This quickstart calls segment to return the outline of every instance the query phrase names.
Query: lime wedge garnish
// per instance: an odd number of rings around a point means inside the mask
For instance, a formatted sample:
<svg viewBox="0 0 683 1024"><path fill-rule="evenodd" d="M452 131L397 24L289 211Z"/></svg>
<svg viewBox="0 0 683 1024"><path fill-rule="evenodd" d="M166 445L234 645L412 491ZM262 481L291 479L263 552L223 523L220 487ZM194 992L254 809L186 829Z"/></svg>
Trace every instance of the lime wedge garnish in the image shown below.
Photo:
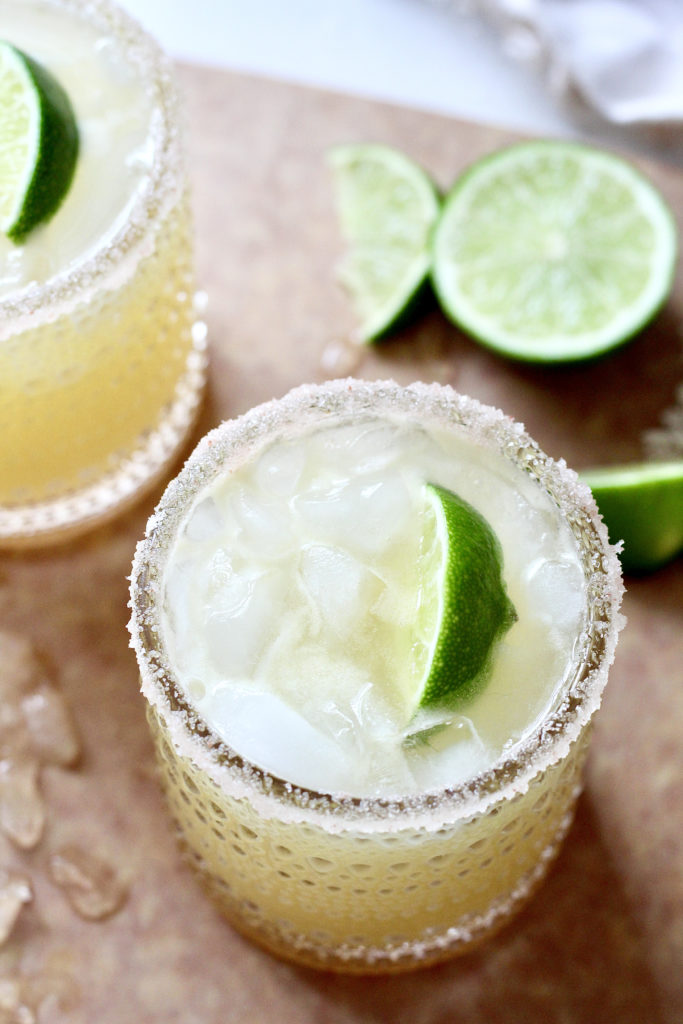
<svg viewBox="0 0 683 1024"><path fill-rule="evenodd" d="M495 644L516 620L516 612L508 597L502 575L502 553L498 539L486 519L469 504L451 491L433 484L426 484L424 491L425 498L423 544L419 568L422 584L415 626L407 703L413 711L439 707L454 707L474 696L488 676Z"/></svg>
<svg viewBox="0 0 683 1024"><path fill-rule="evenodd" d="M73 176L78 150L78 132L71 103L63 88L47 70L7 42L0 42L0 228L13 242L21 242L32 229L50 218L58 208L69 187Z"/></svg>
<svg viewBox="0 0 683 1024"><path fill-rule="evenodd" d="M512 146L479 161L460 177L446 199L443 212L434 234L433 283L444 312L458 325L486 345L510 357L531 361L558 362L583 359L601 354L628 340L654 316L672 287L677 248L675 221L659 192L633 167L619 157L574 143L539 141Z"/></svg>
<svg viewBox="0 0 683 1024"><path fill-rule="evenodd" d="M350 293L360 320L358 335L361 342L370 342L386 334L406 319L427 284L431 260L431 233L440 211L440 200L434 184L424 171L401 153L389 147L375 144L356 144L336 147L329 152L329 160L333 170L338 213L342 232L348 244L348 250L340 268L340 278Z"/></svg>
<svg viewBox="0 0 683 1024"><path fill-rule="evenodd" d="M683 461L641 463L590 469L579 474L592 490L598 506L607 526L610 539L613 543L623 540L622 564L625 570L631 572L647 572L656 569L683 552Z"/></svg>

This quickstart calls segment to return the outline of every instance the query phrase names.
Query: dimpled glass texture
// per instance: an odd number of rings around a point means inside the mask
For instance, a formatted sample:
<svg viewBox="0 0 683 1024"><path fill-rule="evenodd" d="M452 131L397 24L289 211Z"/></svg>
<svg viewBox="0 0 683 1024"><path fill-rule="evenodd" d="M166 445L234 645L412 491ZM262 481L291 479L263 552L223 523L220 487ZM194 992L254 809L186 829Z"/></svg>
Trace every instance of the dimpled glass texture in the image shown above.
<svg viewBox="0 0 683 1024"><path fill-rule="evenodd" d="M178 127L178 101L169 63L153 41L129 18L105 0L86 5L78 0L41 0L67 17L87 17L118 45L138 71L142 87L153 97L154 115L149 134L154 153L149 184L132 205L126 221L109 242L56 277L0 300L0 430L3 436L3 457L0 463L0 544L8 547L39 545L77 532L116 513L160 477L183 442L195 418L205 375L205 330L196 320L192 230L186 175Z"/></svg>
<svg viewBox="0 0 683 1024"><path fill-rule="evenodd" d="M299 389L211 432L168 488L136 553L131 580L132 634L165 794L185 853L206 890L237 929L277 955L311 966L347 972L386 973L432 964L469 949L503 926L526 901L543 877L571 823L594 714L599 705L622 621L618 611L622 590L619 565L590 495L569 470L545 456L520 426L498 412L437 385L401 387L391 382L341 381ZM357 798L307 791L268 774L225 745L197 715L174 680L161 637L159 613L166 555L194 497L218 471L240 464L277 432L296 433L335 418L352 422L369 413L443 424L497 449L552 494L576 537L587 582L589 610L565 692L532 734L521 740L490 768L455 788L396 798Z"/></svg>

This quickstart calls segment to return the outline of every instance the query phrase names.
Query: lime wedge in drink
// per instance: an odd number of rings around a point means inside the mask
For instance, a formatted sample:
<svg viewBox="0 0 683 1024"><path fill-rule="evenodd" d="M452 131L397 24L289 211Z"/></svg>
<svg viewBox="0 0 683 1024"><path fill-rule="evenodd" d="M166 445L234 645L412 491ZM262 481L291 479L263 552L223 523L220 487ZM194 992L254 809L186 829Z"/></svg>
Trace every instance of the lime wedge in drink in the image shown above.
<svg viewBox="0 0 683 1024"><path fill-rule="evenodd" d="M654 186L630 164L611 154L568 142L539 141L515 145L480 160L460 177L445 200L443 212L434 233L433 284L444 311L459 326L487 346L507 356L527 361L560 362L583 359L607 352L636 334L662 306L672 286L677 250L677 231L671 212Z"/></svg>
<svg viewBox="0 0 683 1024"><path fill-rule="evenodd" d="M487 676L495 643L516 620L516 612L508 597L502 575L502 553L498 539L486 519L469 504L451 491L433 484L426 484L425 489L423 548L418 569L422 583L412 645L412 662L406 699L413 711L441 707L454 707L474 696Z"/></svg>
<svg viewBox="0 0 683 1024"><path fill-rule="evenodd" d="M70 100L61 86L48 71L9 43L0 41L0 228L13 242L21 242L33 228L47 220L55 213L69 188L73 176L78 150L78 132Z"/></svg>
<svg viewBox="0 0 683 1024"><path fill-rule="evenodd" d="M649 572L671 560L683 551L683 461L677 461L642 463L591 469L580 474L585 483L591 487L599 509L606 523L610 539L614 543L621 540L625 543L621 559L625 570L631 572Z"/></svg>
<svg viewBox="0 0 683 1024"><path fill-rule="evenodd" d="M436 187L424 171L401 153L389 147L376 144L356 144L334 147L328 155L333 170L338 213L342 231L349 247L340 269L340 278L350 293L360 319L358 339L365 343L378 339L407 319L428 284L431 255L431 234L440 210L440 201Z"/></svg>

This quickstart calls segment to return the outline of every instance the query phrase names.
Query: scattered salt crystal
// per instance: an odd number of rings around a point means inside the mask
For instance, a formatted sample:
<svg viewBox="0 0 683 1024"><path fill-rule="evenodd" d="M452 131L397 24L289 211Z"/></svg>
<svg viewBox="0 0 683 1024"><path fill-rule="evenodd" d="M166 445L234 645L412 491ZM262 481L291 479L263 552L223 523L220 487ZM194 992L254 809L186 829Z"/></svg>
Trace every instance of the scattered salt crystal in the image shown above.
<svg viewBox="0 0 683 1024"><path fill-rule="evenodd" d="M88 920L102 920L116 913L125 902L127 891L112 866L105 861L74 845L67 845L51 855L48 862L48 869L52 881L63 890L69 902L78 915Z"/></svg>
<svg viewBox="0 0 683 1024"><path fill-rule="evenodd" d="M0 869L0 944L4 944L10 937L23 906L31 901L33 897L33 890L29 878L22 874Z"/></svg>
<svg viewBox="0 0 683 1024"><path fill-rule="evenodd" d="M52 686L42 684L24 697L21 703L25 726L32 750L41 763L67 767L74 764L79 755L79 740L69 708L61 694Z"/></svg>
<svg viewBox="0 0 683 1024"><path fill-rule="evenodd" d="M42 835L45 822L45 807L38 783L39 767L38 762L31 758L5 758L0 761L0 829L18 846L24 849L31 849L36 846Z"/></svg>

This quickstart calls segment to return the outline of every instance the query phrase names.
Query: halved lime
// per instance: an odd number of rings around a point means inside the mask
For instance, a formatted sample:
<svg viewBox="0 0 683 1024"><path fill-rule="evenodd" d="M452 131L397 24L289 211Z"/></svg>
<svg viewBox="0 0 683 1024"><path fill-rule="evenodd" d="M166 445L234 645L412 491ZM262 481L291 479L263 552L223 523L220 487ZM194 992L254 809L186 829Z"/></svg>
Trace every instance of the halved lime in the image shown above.
<svg viewBox="0 0 683 1024"><path fill-rule="evenodd" d="M516 620L516 612L507 594L502 574L502 553L498 539L488 522L476 509L453 492L434 484L426 484L425 489L423 548L419 566L422 583L419 606L415 623L407 702L412 711L457 706L474 696L487 677L495 644Z"/></svg>
<svg viewBox="0 0 683 1024"><path fill-rule="evenodd" d="M648 572L660 567L683 552L683 460L618 465L586 470L579 475L592 490L598 506L607 526L610 539L614 544L622 539L624 546L621 558L625 570L631 572Z"/></svg>
<svg viewBox="0 0 683 1024"><path fill-rule="evenodd" d="M48 71L9 43L0 41L0 228L13 242L21 242L33 228L49 219L59 207L72 181L79 145L78 132L71 102L62 87Z"/></svg>
<svg viewBox="0 0 683 1024"><path fill-rule="evenodd" d="M515 145L480 160L458 179L445 201L443 212L434 233L433 282L442 308L453 321L484 344L508 356L528 361L555 362L578 360L602 354L632 337L651 319L664 302L672 286L677 250L677 229L670 210L656 188L630 164L615 155L570 142L538 141Z"/></svg>
<svg viewBox="0 0 683 1024"><path fill-rule="evenodd" d="M431 260L431 234L440 210L440 199L435 185L423 170L400 152L380 144L352 144L333 148L328 155L333 170L339 219L349 249L340 269L340 278L350 293L360 319L359 340L366 343L384 336L407 317L427 284Z"/></svg>

